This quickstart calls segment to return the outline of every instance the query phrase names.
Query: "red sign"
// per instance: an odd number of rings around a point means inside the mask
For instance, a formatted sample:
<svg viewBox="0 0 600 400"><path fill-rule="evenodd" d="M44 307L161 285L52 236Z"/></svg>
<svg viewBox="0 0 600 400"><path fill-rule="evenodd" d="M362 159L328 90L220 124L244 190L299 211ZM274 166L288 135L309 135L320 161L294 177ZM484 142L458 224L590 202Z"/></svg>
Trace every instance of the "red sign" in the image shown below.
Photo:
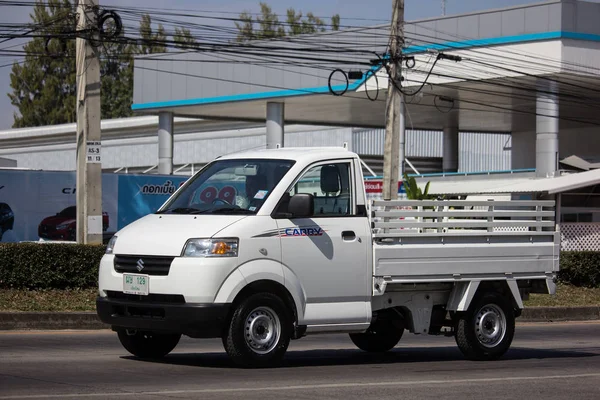
<svg viewBox="0 0 600 400"><path fill-rule="evenodd" d="M382 193L383 189L383 182L379 180L365 180L364 182L366 193ZM403 191L402 185L402 181L398 181L398 193L402 193Z"/></svg>

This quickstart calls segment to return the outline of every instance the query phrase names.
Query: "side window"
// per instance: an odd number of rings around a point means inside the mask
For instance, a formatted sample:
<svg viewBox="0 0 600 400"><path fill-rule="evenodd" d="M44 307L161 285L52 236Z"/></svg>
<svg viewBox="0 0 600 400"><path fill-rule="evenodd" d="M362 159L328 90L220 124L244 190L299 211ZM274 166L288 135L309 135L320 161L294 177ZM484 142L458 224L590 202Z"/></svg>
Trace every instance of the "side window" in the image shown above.
<svg viewBox="0 0 600 400"><path fill-rule="evenodd" d="M350 187L350 163L335 163L316 166L308 170L289 191L290 196L300 193L313 194L315 206L314 217L325 216L340 216L352 214L352 207Z"/></svg>

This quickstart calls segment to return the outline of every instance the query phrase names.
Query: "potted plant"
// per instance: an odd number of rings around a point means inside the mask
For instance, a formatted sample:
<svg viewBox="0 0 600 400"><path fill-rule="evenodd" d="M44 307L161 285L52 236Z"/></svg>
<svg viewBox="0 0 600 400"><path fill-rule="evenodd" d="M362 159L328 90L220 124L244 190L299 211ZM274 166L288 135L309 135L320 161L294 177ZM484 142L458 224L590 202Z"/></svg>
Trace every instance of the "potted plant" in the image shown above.
<svg viewBox="0 0 600 400"><path fill-rule="evenodd" d="M413 176L409 176L405 173L403 177L403 184L405 187L407 198L410 200L433 200L439 197L434 195L429 194L430 182L427 182L423 191L417 184L416 180ZM435 207L427 206L419 206L419 210L429 210L433 211ZM418 217L418 220L421 220L425 222L433 222L435 218L426 218ZM434 228L427 228L423 231L428 232L435 232L438 230ZM420 233L423 229L419 229Z"/></svg>

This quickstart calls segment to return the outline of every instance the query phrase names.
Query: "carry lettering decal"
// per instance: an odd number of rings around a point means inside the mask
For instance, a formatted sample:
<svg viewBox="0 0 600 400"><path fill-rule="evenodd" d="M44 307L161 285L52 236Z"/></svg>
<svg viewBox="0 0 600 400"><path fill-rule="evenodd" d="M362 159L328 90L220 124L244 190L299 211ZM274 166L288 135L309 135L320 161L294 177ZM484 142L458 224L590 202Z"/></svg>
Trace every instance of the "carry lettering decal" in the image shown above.
<svg viewBox="0 0 600 400"><path fill-rule="evenodd" d="M285 228L267 231L257 235L253 236L253 238L280 237L316 237L323 236L326 231L322 227L316 226L300 227L298 226L296 227Z"/></svg>
<svg viewBox="0 0 600 400"><path fill-rule="evenodd" d="M310 227L308 228L288 228L283 230L282 237L286 237L293 236L291 237L300 236L322 236L324 232L320 227Z"/></svg>

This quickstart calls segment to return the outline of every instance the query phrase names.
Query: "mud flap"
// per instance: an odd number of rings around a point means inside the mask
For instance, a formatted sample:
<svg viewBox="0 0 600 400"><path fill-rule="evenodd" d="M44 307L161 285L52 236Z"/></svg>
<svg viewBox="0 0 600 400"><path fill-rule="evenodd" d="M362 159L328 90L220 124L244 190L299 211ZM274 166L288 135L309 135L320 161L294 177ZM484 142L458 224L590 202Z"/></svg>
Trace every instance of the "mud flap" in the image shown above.
<svg viewBox="0 0 600 400"><path fill-rule="evenodd" d="M460 282L456 283L449 297L446 309L449 311L466 311L468 308L479 286L480 282L479 280L474 280L467 282Z"/></svg>

